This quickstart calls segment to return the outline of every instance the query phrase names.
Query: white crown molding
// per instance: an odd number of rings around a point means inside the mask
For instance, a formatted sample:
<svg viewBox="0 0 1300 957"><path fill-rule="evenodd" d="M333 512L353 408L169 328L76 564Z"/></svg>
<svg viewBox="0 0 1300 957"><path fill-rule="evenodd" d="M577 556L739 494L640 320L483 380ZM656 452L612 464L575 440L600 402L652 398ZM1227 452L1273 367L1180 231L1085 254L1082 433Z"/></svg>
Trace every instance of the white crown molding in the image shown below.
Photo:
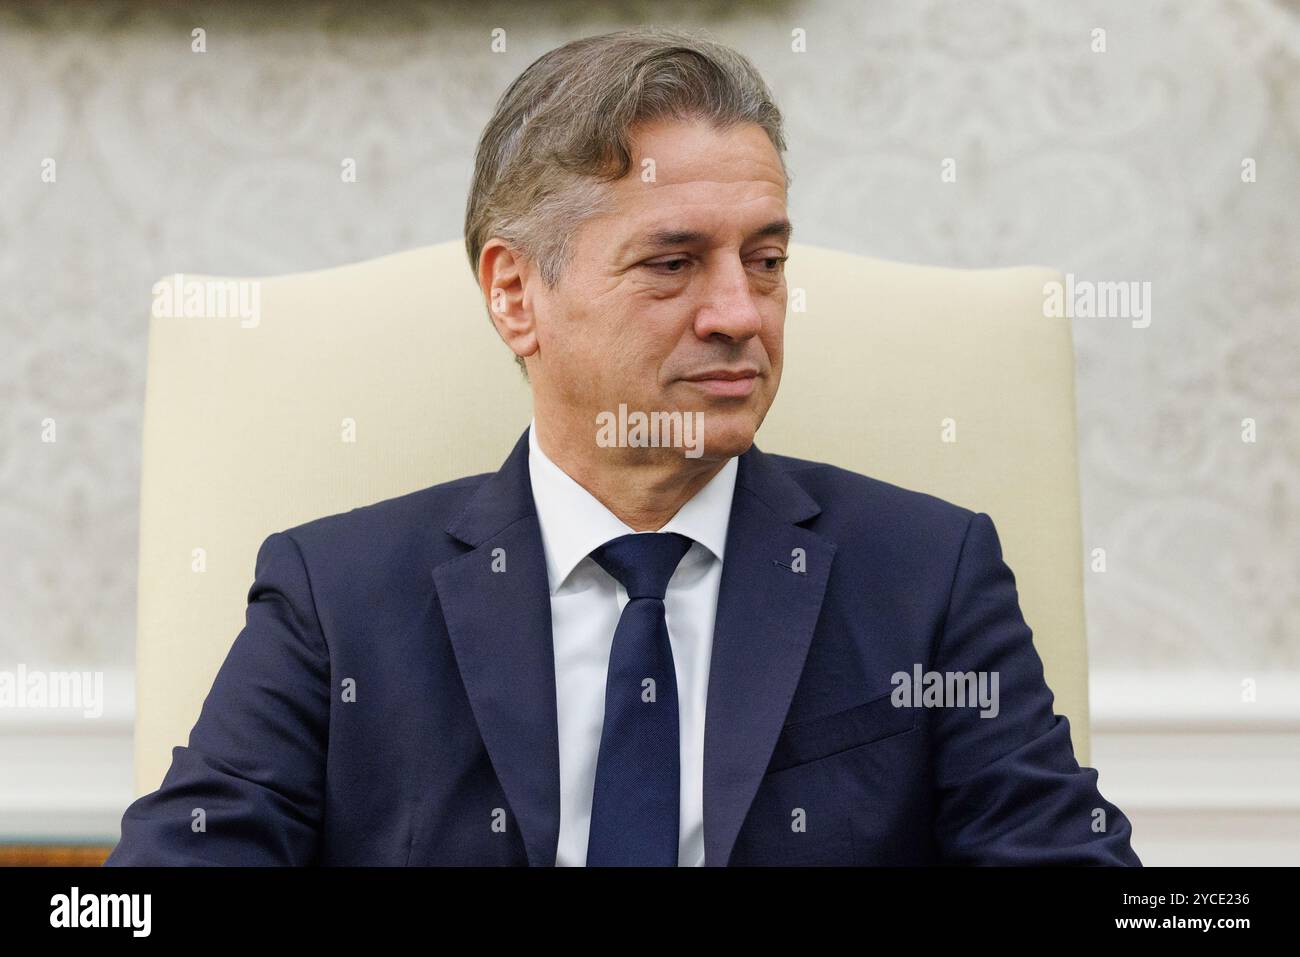
<svg viewBox="0 0 1300 957"><path fill-rule="evenodd" d="M116 843L122 812L133 798L132 740L134 707L134 672L126 669L104 670L102 714L87 718L80 709L0 708L0 766L6 770L0 782L0 842ZM49 670L75 670L43 662L39 667ZM15 672L16 666L6 665L2 670ZM29 671L39 666L28 663Z"/></svg>
<svg viewBox="0 0 1300 957"><path fill-rule="evenodd" d="M1153 733L1170 734L1220 732L1283 733L1300 732L1300 672L1224 672L1215 673L1199 672L1154 674L1102 672L1090 676L1090 705L1092 733ZM1254 701L1243 701L1243 681L1254 681Z"/></svg>
<svg viewBox="0 0 1300 957"><path fill-rule="evenodd" d="M1300 862L1300 674L1224 672L1163 675L1095 673L1090 681L1092 764L1099 772L1098 786L1105 797L1123 810L1133 824L1133 846L1146 865L1294 865ZM1254 678L1255 701L1242 701L1242 680Z"/></svg>

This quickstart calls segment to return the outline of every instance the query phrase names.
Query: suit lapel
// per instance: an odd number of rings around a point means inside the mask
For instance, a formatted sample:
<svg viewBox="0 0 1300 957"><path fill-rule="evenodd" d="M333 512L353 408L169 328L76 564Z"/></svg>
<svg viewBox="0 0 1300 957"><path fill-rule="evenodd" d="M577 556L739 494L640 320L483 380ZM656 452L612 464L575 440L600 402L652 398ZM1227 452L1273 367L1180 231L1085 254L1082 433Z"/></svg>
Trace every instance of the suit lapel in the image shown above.
<svg viewBox="0 0 1300 957"><path fill-rule="evenodd" d="M445 530L473 549L433 569L433 578L456 659L477 725L522 837L531 866L553 866L556 860L560 809L557 709L549 591L543 546L529 482L527 430L499 471L483 482L462 512Z"/></svg>
<svg viewBox="0 0 1300 957"><path fill-rule="evenodd" d="M754 445L740 458L728 532L713 640L706 711L703 810L706 866L725 866L769 762L799 680L821 608L836 545L797 524L821 511L816 502ZM795 571L797 550L802 550L804 571Z"/></svg>

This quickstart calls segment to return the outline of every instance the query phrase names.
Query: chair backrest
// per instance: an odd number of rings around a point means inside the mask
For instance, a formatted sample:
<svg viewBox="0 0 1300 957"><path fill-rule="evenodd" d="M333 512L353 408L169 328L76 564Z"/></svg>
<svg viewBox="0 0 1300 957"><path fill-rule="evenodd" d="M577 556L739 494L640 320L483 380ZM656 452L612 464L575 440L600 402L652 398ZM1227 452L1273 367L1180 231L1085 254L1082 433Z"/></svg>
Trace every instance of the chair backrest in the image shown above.
<svg viewBox="0 0 1300 957"><path fill-rule="evenodd" d="M172 312L183 315L188 282L216 277L173 276L159 282L150 329L143 448L137 661L136 786L140 794L158 787L175 745L184 744L218 668L241 627L258 544L272 531L451 479L498 468L531 415L530 393L506 347L495 336L458 240L336 268L227 286L226 318L161 316L173 291ZM1079 762L1088 761L1088 706L1071 335L1068 321L1043 317L1043 286L1060 274L1040 267L960 271L895 263L794 243L787 272L791 295L784 376L778 397L756 441L764 450L826 461L987 512L995 521L1060 714L1069 715ZM957 441L944 441L944 422L951 419Z"/></svg>

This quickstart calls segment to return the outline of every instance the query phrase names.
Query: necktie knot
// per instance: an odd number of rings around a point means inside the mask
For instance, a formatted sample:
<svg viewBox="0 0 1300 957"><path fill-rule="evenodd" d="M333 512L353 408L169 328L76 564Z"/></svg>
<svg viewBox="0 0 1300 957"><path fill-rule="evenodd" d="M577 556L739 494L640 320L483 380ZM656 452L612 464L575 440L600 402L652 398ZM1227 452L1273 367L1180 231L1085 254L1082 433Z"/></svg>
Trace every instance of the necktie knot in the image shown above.
<svg viewBox="0 0 1300 957"><path fill-rule="evenodd" d="M591 557L626 589L629 598L651 598L662 600L674 571L692 544L691 538L675 533L637 533L619 536L591 552Z"/></svg>

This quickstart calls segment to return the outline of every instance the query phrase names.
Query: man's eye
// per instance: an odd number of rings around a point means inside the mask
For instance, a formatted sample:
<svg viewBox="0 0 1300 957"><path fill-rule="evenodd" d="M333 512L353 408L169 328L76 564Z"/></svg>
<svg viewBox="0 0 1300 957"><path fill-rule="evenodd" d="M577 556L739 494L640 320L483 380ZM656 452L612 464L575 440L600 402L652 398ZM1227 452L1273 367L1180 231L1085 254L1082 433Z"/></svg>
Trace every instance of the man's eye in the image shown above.
<svg viewBox="0 0 1300 957"><path fill-rule="evenodd" d="M648 262L643 265L647 268L659 271L664 274L680 274L691 262L690 257L677 257L667 260ZM761 271L774 274L779 272L789 255L758 257L752 261L762 265Z"/></svg>
<svg viewBox="0 0 1300 957"><path fill-rule="evenodd" d="M667 273L679 273L684 270L675 267L679 265L683 266L689 263L689 259L683 257L679 257L669 260L646 263L647 267L661 270Z"/></svg>
<svg viewBox="0 0 1300 957"><path fill-rule="evenodd" d="M771 256L759 257L755 261L764 265L764 271L774 273L780 270L785 262L789 259L787 254L782 256Z"/></svg>

